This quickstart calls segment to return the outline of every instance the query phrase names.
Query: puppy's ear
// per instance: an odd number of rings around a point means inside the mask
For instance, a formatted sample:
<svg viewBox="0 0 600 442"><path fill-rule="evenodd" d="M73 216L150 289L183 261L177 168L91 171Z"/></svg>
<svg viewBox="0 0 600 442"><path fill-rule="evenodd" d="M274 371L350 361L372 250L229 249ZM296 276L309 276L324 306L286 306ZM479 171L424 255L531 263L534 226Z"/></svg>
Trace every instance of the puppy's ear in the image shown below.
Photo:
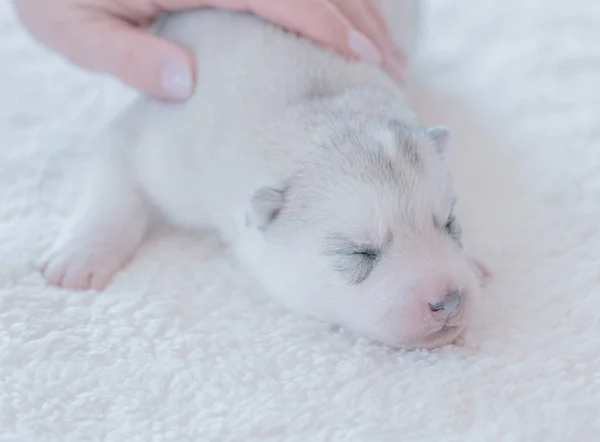
<svg viewBox="0 0 600 442"><path fill-rule="evenodd" d="M265 230L271 222L276 219L285 202L285 189L279 189L272 187L265 186L257 190L253 195L251 199L249 212L247 216L247 224L254 226L260 230Z"/></svg>
<svg viewBox="0 0 600 442"><path fill-rule="evenodd" d="M447 149L449 145L450 139L450 131L448 127L444 126L437 126L426 129L426 133L437 149L438 153L443 154Z"/></svg>

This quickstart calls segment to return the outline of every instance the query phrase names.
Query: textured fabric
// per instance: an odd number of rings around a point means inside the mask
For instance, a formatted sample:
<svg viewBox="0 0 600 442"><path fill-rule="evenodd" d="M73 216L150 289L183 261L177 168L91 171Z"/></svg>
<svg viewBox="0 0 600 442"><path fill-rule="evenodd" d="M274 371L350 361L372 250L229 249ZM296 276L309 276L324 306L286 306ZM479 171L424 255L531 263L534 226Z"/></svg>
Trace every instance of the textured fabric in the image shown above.
<svg viewBox="0 0 600 442"><path fill-rule="evenodd" d="M294 315L265 298L249 278L237 269L217 240L203 233L158 231L104 293L71 293L47 286L34 266L42 251L51 243L73 198L62 190L73 178L86 151L84 135L99 128L132 94L107 78L78 71L34 44L19 28L7 1L0 4L0 441L8 441L472 441L600 441L600 88L600 4L591 0L549 2L541 0L460 2L440 0L427 4L422 16L420 73L413 87L416 105L427 123L448 124L453 130L452 161L467 246L489 264L495 278L487 290L480 329L466 344L432 351L399 352L361 340L326 325Z"/></svg>

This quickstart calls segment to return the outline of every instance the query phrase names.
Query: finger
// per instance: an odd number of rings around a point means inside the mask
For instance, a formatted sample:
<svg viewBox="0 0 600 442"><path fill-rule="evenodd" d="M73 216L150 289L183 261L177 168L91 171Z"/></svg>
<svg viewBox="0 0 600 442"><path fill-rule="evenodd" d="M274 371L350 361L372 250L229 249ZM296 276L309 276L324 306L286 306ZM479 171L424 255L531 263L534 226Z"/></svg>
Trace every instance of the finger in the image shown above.
<svg viewBox="0 0 600 442"><path fill-rule="evenodd" d="M80 28L64 37L76 39L77 45L66 45L63 52L75 63L93 70L110 73L118 78L124 83L157 98L172 100L182 100L188 98L193 92L195 76L192 54L182 47L157 36L149 34L117 19L99 15L90 18L81 24Z"/></svg>
<svg viewBox="0 0 600 442"><path fill-rule="evenodd" d="M359 58L374 64L380 64L383 59L381 52L371 39L355 28L351 22L342 14L338 10L331 2L323 0L290 0L286 1L276 0L266 0L264 1L250 1L248 8L254 13L268 20L305 36L319 44L330 48L344 56L351 59Z"/></svg>
<svg viewBox="0 0 600 442"><path fill-rule="evenodd" d="M354 26L374 41L381 50L388 45L387 38L387 30L385 25L383 25L383 20L379 20L373 13L373 9L368 1L362 0L330 0L338 9L344 15L345 15Z"/></svg>
<svg viewBox="0 0 600 442"><path fill-rule="evenodd" d="M332 0L338 7L341 12L346 15L351 22L362 32L375 42L382 53L384 58L383 68L397 81L402 83L405 66L405 61L403 57L397 50L395 46L388 30L387 24L376 4L369 0Z"/></svg>
<svg viewBox="0 0 600 442"><path fill-rule="evenodd" d="M388 23L383 14L380 0L364 0L367 8L376 23L378 28L382 31L383 39L381 42L385 58L385 68L399 84L404 82L404 76L407 66L407 60L404 52L399 49L389 28Z"/></svg>
<svg viewBox="0 0 600 442"><path fill-rule="evenodd" d="M378 28L382 30L391 42L392 41L388 23L383 14L382 4L381 0L363 0L365 6L370 13L372 17L375 21Z"/></svg>
<svg viewBox="0 0 600 442"><path fill-rule="evenodd" d="M388 21L384 15L381 0L364 0L367 9L377 24L377 27L382 30L385 37L384 43L386 46L385 52L394 52L401 60L406 67L406 57L403 51L398 46L389 27Z"/></svg>

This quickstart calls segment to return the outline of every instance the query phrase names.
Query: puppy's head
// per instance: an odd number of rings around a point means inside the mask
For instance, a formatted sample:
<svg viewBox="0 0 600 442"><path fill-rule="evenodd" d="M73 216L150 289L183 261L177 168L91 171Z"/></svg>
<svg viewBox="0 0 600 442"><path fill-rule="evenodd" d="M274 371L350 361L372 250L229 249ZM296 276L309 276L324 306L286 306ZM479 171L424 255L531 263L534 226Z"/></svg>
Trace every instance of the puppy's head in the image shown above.
<svg viewBox="0 0 600 442"><path fill-rule="evenodd" d="M298 172L279 188L265 187L255 193L251 206L251 228L256 229L262 245L262 257L254 269L269 291L289 307L345 327L353 331L397 348L432 348L449 343L459 336L467 325L474 304L481 292L479 270L462 251L460 225L454 214L455 199L450 174L443 158L450 132L444 127L424 128L390 120L359 126L348 124L331 132L298 168Z"/></svg>

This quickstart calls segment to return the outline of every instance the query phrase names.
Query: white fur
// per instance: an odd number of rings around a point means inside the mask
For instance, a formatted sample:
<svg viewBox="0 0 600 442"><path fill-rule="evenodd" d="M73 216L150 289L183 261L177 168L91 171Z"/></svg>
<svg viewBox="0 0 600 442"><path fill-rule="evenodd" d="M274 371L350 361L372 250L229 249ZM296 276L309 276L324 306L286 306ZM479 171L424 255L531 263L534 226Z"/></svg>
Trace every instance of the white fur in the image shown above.
<svg viewBox="0 0 600 442"><path fill-rule="evenodd" d="M203 10L167 16L157 24L157 31L194 49L201 79L194 97L184 104L166 104L142 97L110 125L96 148L102 153L96 161L81 202L46 259L44 271L50 282L70 288L103 288L118 268L131 258L144 237L154 208L170 222L184 227L216 229L245 267L275 298L294 310L332 322L397 347L435 347L455 339L464 329L481 287L469 259L442 228L452 209L453 196L451 179L443 159L446 141L445 130L429 132L419 124L403 91L378 68L361 62L350 62L248 14ZM363 258L346 250L351 242L381 249L376 265L363 282L353 284L350 275L368 267ZM429 304L438 304L451 290L461 291L462 301L455 317L444 311L431 311ZM385 5L403 18L412 1Z"/></svg>

